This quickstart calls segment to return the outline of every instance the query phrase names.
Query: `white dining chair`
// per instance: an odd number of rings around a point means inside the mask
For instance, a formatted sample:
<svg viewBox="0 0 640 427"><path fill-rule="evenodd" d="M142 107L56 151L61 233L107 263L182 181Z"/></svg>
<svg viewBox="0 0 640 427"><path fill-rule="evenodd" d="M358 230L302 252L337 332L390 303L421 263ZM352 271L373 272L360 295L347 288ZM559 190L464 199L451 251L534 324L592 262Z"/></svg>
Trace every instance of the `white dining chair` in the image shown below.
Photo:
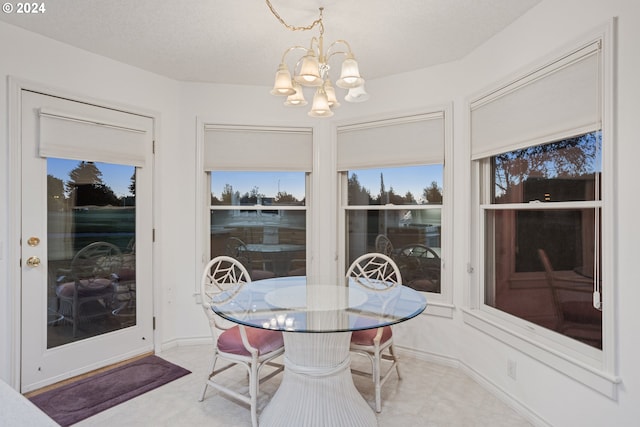
<svg viewBox="0 0 640 427"><path fill-rule="evenodd" d="M235 299L242 286L251 282L250 275L240 261L228 256L219 256L208 262L202 275L201 286L202 307L209 321L214 345L214 353L210 371L199 401L204 400L208 386L212 386L221 392L249 405L253 427L258 426L257 401L260 383L269 379L284 370L282 364L277 364L272 361L284 353L282 332L246 327L224 319L213 312L212 306L228 303ZM248 395L214 381L214 376L235 365L242 365L247 369L249 380L249 388ZM269 363L274 369L261 378L260 373L261 368ZM216 370L216 364L219 359L223 359L228 363Z"/></svg>
<svg viewBox="0 0 640 427"><path fill-rule="evenodd" d="M393 245L390 239L386 235L380 234L376 237L375 246L376 252L381 253L388 256L392 256L394 249Z"/></svg>
<svg viewBox="0 0 640 427"><path fill-rule="evenodd" d="M112 305L115 291L118 284L118 273L122 270L123 260L121 250L111 243L99 241L85 246L74 255L69 270L62 270L57 273L56 295L59 301L59 310L64 320L72 322L72 337L77 337L80 322L94 320L101 317L109 317L112 313Z"/></svg>
<svg viewBox="0 0 640 427"><path fill-rule="evenodd" d="M401 374L399 364L393 344L393 334L390 325L378 328L354 331L351 338L350 350L358 354L364 355L370 360L372 367L371 373L360 371L356 369L351 369L354 374L371 376L375 387L375 412L381 412L381 389L395 368L399 379L401 379ZM400 272L396 264L389 256L379 253L368 253L357 258L350 266L346 274L346 280L352 280L359 285L378 291L387 291L401 284L402 280ZM389 361L390 365L383 373L382 369L382 361Z"/></svg>
<svg viewBox="0 0 640 427"><path fill-rule="evenodd" d="M225 255L229 256L241 262L245 267L249 273L251 280L255 281L274 278L276 275L273 271L273 263L263 259L257 260L253 259L252 253L248 248L245 242L236 237L229 237L226 242L225 249ZM267 269L267 265L270 265L271 270Z"/></svg>

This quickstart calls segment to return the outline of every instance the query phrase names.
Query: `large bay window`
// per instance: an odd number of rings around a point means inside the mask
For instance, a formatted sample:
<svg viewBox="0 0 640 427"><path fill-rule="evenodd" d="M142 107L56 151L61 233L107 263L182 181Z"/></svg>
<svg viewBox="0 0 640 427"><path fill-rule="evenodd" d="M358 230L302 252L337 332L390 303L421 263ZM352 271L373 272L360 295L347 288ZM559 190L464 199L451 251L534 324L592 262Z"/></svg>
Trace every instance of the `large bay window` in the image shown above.
<svg viewBox="0 0 640 427"><path fill-rule="evenodd" d="M508 82L489 89L470 103L471 152L475 171L477 220L474 224L478 241L472 256L479 266L471 296L471 310L466 313L465 321L521 349L607 395L614 396L611 385L619 380L613 376L613 288L610 250L612 235L613 186L611 182L611 63L609 30L598 34L581 45L528 70Z"/></svg>

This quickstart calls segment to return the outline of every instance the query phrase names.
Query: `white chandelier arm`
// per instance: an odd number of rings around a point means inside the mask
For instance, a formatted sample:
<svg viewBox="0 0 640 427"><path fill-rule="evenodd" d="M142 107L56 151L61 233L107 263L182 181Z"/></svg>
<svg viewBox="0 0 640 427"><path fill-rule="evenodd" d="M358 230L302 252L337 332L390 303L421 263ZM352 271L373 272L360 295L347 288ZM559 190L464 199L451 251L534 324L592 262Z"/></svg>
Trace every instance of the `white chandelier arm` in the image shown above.
<svg viewBox="0 0 640 427"><path fill-rule="evenodd" d="M348 57L349 55L353 56L354 55L350 52L344 51L336 51L331 53L327 52L326 58L326 62L329 62L330 58L334 56L334 55L338 55L340 54L344 55Z"/></svg>
<svg viewBox="0 0 640 427"><path fill-rule="evenodd" d="M314 51L314 43L315 45L318 57L322 56L322 35L318 38L314 36L315 37L312 37L310 41L310 45L309 49Z"/></svg>
<svg viewBox="0 0 640 427"><path fill-rule="evenodd" d="M282 58L281 63L285 63L286 56L292 51L294 50L301 49L305 51L306 53L308 50L308 49L302 46L292 46L285 50L282 56Z"/></svg>
<svg viewBox="0 0 640 427"><path fill-rule="evenodd" d="M348 55L349 54L353 55L352 50L350 45L346 40L340 39L339 39L330 44L330 45L327 50L327 54L328 56L332 56L334 54L343 53ZM348 50L348 52L341 51L331 52L332 48L338 44L342 44L346 46Z"/></svg>

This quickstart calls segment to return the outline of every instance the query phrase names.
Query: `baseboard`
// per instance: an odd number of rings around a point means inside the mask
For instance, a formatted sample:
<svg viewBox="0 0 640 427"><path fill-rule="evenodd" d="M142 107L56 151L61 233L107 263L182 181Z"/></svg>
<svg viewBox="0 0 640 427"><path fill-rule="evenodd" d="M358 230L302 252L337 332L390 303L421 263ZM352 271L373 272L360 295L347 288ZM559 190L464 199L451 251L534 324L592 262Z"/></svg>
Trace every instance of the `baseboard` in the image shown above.
<svg viewBox="0 0 640 427"><path fill-rule="evenodd" d="M460 362L456 359L448 356L431 353L420 351L394 344L394 346L398 351L399 353L421 361L430 362L458 369L460 368Z"/></svg>
<svg viewBox="0 0 640 427"><path fill-rule="evenodd" d="M210 335L206 336L200 337L195 337L179 338L166 341L160 344L160 352L176 347L188 346L197 345L212 345L212 339Z"/></svg>

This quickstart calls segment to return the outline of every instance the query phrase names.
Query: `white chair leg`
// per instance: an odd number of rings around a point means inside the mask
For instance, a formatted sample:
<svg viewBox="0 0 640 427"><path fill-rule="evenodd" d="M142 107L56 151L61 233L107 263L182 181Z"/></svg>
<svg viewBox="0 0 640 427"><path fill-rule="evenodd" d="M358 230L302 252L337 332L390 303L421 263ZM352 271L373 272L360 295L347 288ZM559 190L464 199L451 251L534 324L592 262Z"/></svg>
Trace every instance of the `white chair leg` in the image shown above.
<svg viewBox="0 0 640 427"><path fill-rule="evenodd" d="M257 408L257 399L259 387L257 386L259 385L257 361L254 361L251 365L250 370L251 372L249 380L249 390L251 402L250 404L252 424L253 427L258 427Z"/></svg>
<svg viewBox="0 0 640 427"><path fill-rule="evenodd" d="M398 377L399 380L403 379L402 378L399 361L396 355L395 349L393 344L391 344L389 348L389 350L393 360L393 362L395 365L396 370Z"/></svg>
<svg viewBox="0 0 640 427"><path fill-rule="evenodd" d="M202 402L204 399L208 386L208 382L205 382L205 384L202 391L201 395L199 399L199 402Z"/></svg>
<svg viewBox="0 0 640 427"><path fill-rule="evenodd" d="M379 349L376 349L374 356L374 374L375 396L375 409L377 413L381 412L381 368L380 363L381 359L381 355Z"/></svg>
<svg viewBox="0 0 640 427"><path fill-rule="evenodd" d="M204 400L205 396L208 386L208 380L210 380L213 373L215 369L215 366L217 358L217 353L214 353L213 359L211 365L210 372L208 377L203 388L199 401L201 402Z"/></svg>

